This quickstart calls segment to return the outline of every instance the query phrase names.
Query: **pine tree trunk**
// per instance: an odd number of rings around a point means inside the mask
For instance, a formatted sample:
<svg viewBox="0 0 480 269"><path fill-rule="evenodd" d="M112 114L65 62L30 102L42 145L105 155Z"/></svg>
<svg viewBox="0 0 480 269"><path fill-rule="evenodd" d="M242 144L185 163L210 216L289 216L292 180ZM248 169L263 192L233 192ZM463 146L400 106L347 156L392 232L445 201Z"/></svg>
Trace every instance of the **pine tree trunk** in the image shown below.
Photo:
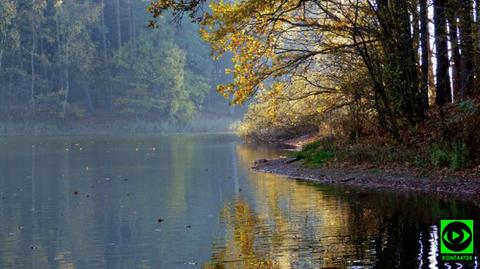
<svg viewBox="0 0 480 269"><path fill-rule="evenodd" d="M85 96L89 112L94 112L95 110L95 108L94 108L91 95L88 83L85 82L87 81L86 77L83 84L85 91Z"/></svg>
<svg viewBox="0 0 480 269"><path fill-rule="evenodd" d="M474 84L475 84L474 88L477 89L477 93L480 86L480 69L479 71L480 63L480 0L475 0L475 13L474 34L474 44L475 50L474 55L475 53L474 71L476 80Z"/></svg>
<svg viewBox="0 0 480 269"><path fill-rule="evenodd" d="M458 41L458 27L457 18L458 18L456 10L458 10L458 5L456 1L450 0L446 14L449 26L449 36L451 47L452 72L452 86L453 96L455 96L455 100L461 99L460 88L461 90L461 60ZM451 100L446 101L452 101Z"/></svg>
<svg viewBox="0 0 480 269"><path fill-rule="evenodd" d="M129 44L131 48L132 48L134 36L133 35L133 22L132 5L131 0L127 0L128 10L128 17L129 35Z"/></svg>
<svg viewBox="0 0 480 269"><path fill-rule="evenodd" d="M429 77L429 53L430 49L429 34L428 17L428 13L427 0L419 0L420 10L420 31L421 53L421 70L420 87L422 98L422 102L425 109L428 109L429 103L428 99Z"/></svg>
<svg viewBox="0 0 480 269"><path fill-rule="evenodd" d="M117 40L118 48L121 48L122 44L121 28L120 11L120 0L116 0L115 10L116 12L117 36Z"/></svg>
<svg viewBox="0 0 480 269"><path fill-rule="evenodd" d="M460 6L460 18L459 22L460 38L461 62L462 63L461 76L461 97L464 98L472 94L473 92L474 73L473 72L473 50L472 27L472 2L469 0L459 0Z"/></svg>
<svg viewBox="0 0 480 269"><path fill-rule="evenodd" d="M403 69L401 76L402 80L406 83L406 88L403 93L403 109L410 123L414 125L423 119L424 115L424 110L423 103L419 89L418 73L417 66L416 47L414 41L414 37L411 32L412 24L410 17L411 13L409 12L409 8L405 0L396 0L394 8L395 8L397 17L395 23L398 28L400 40L399 42L401 47L400 58L397 63L399 68Z"/></svg>
<svg viewBox="0 0 480 269"><path fill-rule="evenodd" d="M436 51L436 57L437 61L436 74L436 102L439 107L442 107L447 101L447 92L450 91L449 67L448 50L447 42L446 23L446 0L433 0L434 10L435 39Z"/></svg>
<svg viewBox="0 0 480 269"><path fill-rule="evenodd" d="M105 23L105 8L106 8L104 0L102 0L102 15L101 19L102 29L102 36L103 54L104 60L108 59L107 58L107 44L106 31L107 31Z"/></svg>
<svg viewBox="0 0 480 269"><path fill-rule="evenodd" d="M35 18L34 9L34 2L32 3L31 18L31 22L32 40L31 55L30 59L31 77L31 105L33 114L35 114L36 107L35 106L35 59L36 39L36 31L34 19Z"/></svg>
<svg viewBox="0 0 480 269"><path fill-rule="evenodd" d="M63 60L63 56L62 49L63 47L61 43L62 43L60 36L60 25L59 18L58 9L56 9L55 19L56 29L56 34L57 54L57 59L58 63L61 63ZM58 75L59 79L60 89L62 89L63 91L64 85L64 79L63 75ZM62 64L57 64L58 70L58 74L62 74Z"/></svg>
<svg viewBox="0 0 480 269"><path fill-rule="evenodd" d="M70 82L69 63L69 52L68 39L65 43L65 50L64 48L65 54L65 63L64 67L65 81L65 87L64 100L62 110L62 114L64 118L66 116L67 108L69 100L70 86Z"/></svg>

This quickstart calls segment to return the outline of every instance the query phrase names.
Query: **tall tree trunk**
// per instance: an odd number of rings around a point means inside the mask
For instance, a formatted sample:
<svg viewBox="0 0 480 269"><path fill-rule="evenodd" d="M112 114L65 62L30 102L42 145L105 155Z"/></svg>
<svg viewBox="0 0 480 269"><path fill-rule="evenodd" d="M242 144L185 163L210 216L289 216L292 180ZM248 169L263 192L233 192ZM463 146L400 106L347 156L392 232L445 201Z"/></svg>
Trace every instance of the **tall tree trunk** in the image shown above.
<svg viewBox="0 0 480 269"><path fill-rule="evenodd" d="M107 28L105 22L105 13L106 7L105 0L102 0L102 12L101 16L102 34L103 57L102 64L102 70L104 70L107 65L108 60L107 53L108 48L107 47ZM111 91L110 86L105 79L104 81L103 79L102 84L103 88L106 95L106 103L109 109L110 107L111 109L113 103L112 90Z"/></svg>
<svg viewBox="0 0 480 269"><path fill-rule="evenodd" d="M63 54L62 52L63 48L61 36L60 31L60 23L58 11L57 7L55 16L56 32L57 54L57 59L58 63L62 63L63 61ZM64 90L64 76L62 75L58 75L59 79L60 89ZM57 64L59 74L62 74L62 64Z"/></svg>
<svg viewBox="0 0 480 269"><path fill-rule="evenodd" d="M51 83L51 69L46 67L45 67L43 68L42 69L43 73L42 74L43 77L45 82L45 88L48 92L51 88L52 90ZM48 59L48 49L44 48L47 46L45 45L46 41L45 38L40 38L40 48L41 52L40 54L42 59Z"/></svg>
<svg viewBox="0 0 480 269"><path fill-rule="evenodd" d="M90 112L94 112L95 110L92 100L91 94L90 92L90 88L87 82L88 81L86 77L83 82L85 91L85 96L87 104L88 110Z"/></svg>
<svg viewBox="0 0 480 269"><path fill-rule="evenodd" d="M106 1L102 0L102 12L101 16L102 32L102 37L103 53L103 57L105 61L107 58L107 42L106 33L107 29L105 23L105 8L106 10L105 2Z"/></svg>
<svg viewBox="0 0 480 269"><path fill-rule="evenodd" d="M434 102L434 97L436 96L435 91L436 93L435 73L433 61L434 60L433 47L432 45L429 49L429 56L428 63L429 61L428 73L429 97L429 104L435 103Z"/></svg>
<svg viewBox="0 0 480 269"><path fill-rule="evenodd" d="M397 66L402 70L401 78L406 84L406 89L399 91L403 92L403 109L406 114L409 121L413 125L422 120L424 116L424 109L419 88L416 51L414 42L414 38L411 31L412 27L412 23L410 19L410 15L408 4L405 0L395 0L394 3L395 14L398 16L394 25L391 26L398 27L400 53L399 57L402 57L396 61Z"/></svg>
<svg viewBox="0 0 480 269"><path fill-rule="evenodd" d="M36 29L34 20L35 16L35 5L34 1L32 2L31 19L32 43L30 56L31 80L31 105L33 114L35 114L36 107L35 104L35 59L36 39Z"/></svg>
<svg viewBox="0 0 480 269"><path fill-rule="evenodd" d="M122 44L121 29L120 11L120 0L116 0L115 8L116 16L117 35L117 40L118 48L120 48Z"/></svg>
<svg viewBox="0 0 480 269"><path fill-rule="evenodd" d="M133 42L134 48L136 45L136 35L137 37L136 30L136 23L134 13L132 8L132 28Z"/></svg>
<svg viewBox="0 0 480 269"><path fill-rule="evenodd" d="M476 80L474 84L475 84L475 89L477 89L477 93L478 93L478 89L480 86L480 0L475 0L475 17L474 30L475 36L474 34L475 40L474 38L475 48L475 56L474 71Z"/></svg>
<svg viewBox="0 0 480 269"><path fill-rule="evenodd" d="M428 11L427 0L419 0L420 12L420 31L421 53L421 70L420 87L422 99L422 103L425 109L428 109L429 103L428 97L429 79L429 57L430 45L429 38Z"/></svg>
<svg viewBox="0 0 480 269"><path fill-rule="evenodd" d="M449 3L446 14L449 26L449 36L451 47L452 73L452 90L456 100L459 100L461 97L460 91L461 87L461 60L458 41L458 25L457 21L458 15L456 11L458 10L458 2L455 0L450 0ZM449 102L451 102L451 98L447 98Z"/></svg>
<svg viewBox="0 0 480 269"><path fill-rule="evenodd" d="M64 48L65 54L65 59L64 63L65 63L64 67L65 81L65 87L64 100L62 108L62 114L64 118L66 116L67 108L69 100L70 86L70 82L69 63L69 49L68 40L67 40L63 43L65 43L65 50Z"/></svg>
<svg viewBox="0 0 480 269"><path fill-rule="evenodd" d="M127 0L128 12L128 17L129 35L129 44L132 49L132 47L134 38L133 33L133 20L132 5L131 0Z"/></svg>
<svg viewBox="0 0 480 269"><path fill-rule="evenodd" d="M435 39L437 67L436 68L436 101L437 105L441 108L447 101L447 92L450 91L449 67L448 50L447 40L446 25L446 0L433 0L434 10Z"/></svg>
<svg viewBox="0 0 480 269"><path fill-rule="evenodd" d="M460 37L461 63L462 61L461 80L461 97L465 98L467 96L472 94L474 85L473 58L473 50L472 27L472 4L471 0L459 0L460 6L460 19L459 23Z"/></svg>

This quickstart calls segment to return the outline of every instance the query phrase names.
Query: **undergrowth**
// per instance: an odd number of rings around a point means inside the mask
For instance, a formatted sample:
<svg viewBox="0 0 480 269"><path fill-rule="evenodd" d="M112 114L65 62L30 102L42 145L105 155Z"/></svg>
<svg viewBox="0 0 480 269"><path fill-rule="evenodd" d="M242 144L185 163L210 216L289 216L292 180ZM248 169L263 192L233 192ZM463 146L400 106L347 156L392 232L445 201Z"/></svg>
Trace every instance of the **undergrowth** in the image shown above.
<svg viewBox="0 0 480 269"><path fill-rule="evenodd" d="M303 160L306 165L311 167L327 165L347 165L373 167L413 167L425 172L434 171L462 171L480 169L480 122L480 100L469 100L443 106L443 114L436 108L432 107L425 120L412 127L405 124L400 126L399 138L394 138L371 123L365 125L352 135L351 125L332 120L324 133L319 125L318 135L324 137L312 143L306 145L298 152L291 155Z"/></svg>
<svg viewBox="0 0 480 269"><path fill-rule="evenodd" d="M317 167L335 163L339 164L360 165L389 166L398 165L409 166L423 169L446 168L456 171L466 169L471 165L473 161L470 155L470 150L465 144L460 142L439 144L439 143L408 145L395 144L395 142L388 143L376 141L357 141L354 143L337 139L330 138L328 139L322 139L306 145L298 152L292 153L292 157L304 160L304 164L309 167Z"/></svg>
<svg viewBox="0 0 480 269"><path fill-rule="evenodd" d="M335 143L329 139L323 139L312 143L307 144L303 147L301 151L293 153L293 157L304 160L304 163L309 166L318 166L327 163L331 161L335 158Z"/></svg>

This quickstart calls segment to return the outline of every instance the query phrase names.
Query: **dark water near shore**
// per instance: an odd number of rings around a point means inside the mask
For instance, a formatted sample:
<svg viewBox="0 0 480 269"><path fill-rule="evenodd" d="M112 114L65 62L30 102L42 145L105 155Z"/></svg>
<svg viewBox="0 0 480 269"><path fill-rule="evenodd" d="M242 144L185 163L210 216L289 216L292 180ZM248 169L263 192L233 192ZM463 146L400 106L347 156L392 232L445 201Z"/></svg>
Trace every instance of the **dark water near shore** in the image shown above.
<svg viewBox="0 0 480 269"><path fill-rule="evenodd" d="M254 159L279 156L278 152L243 145L237 138L231 135L176 135L172 136L111 137L103 136L81 137L0 137L0 268L163 268L167 269L186 268L437 268L438 264L438 220L442 218L471 219L479 220L480 210L475 206L453 201L444 201L429 196L359 191L295 181L272 175L253 172L249 168ZM476 225L475 240L480 238L480 228Z"/></svg>

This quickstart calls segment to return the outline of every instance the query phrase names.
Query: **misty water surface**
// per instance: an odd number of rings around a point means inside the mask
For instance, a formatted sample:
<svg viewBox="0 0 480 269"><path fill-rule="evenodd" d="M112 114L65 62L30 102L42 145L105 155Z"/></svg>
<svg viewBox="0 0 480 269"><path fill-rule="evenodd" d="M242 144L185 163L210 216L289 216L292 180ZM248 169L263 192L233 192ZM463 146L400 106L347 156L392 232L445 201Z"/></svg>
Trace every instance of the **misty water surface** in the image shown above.
<svg viewBox="0 0 480 269"><path fill-rule="evenodd" d="M366 267L389 268L435 268L437 264L437 223L440 218L478 218L479 208L458 202L445 202L428 196L370 192L316 185L267 174L256 173L249 169L254 159L280 156L280 152L243 145L234 135L174 135L166 136L113 137L109 136L75 137L0 137L0 268L255 268L362 268Z"/></svg>

